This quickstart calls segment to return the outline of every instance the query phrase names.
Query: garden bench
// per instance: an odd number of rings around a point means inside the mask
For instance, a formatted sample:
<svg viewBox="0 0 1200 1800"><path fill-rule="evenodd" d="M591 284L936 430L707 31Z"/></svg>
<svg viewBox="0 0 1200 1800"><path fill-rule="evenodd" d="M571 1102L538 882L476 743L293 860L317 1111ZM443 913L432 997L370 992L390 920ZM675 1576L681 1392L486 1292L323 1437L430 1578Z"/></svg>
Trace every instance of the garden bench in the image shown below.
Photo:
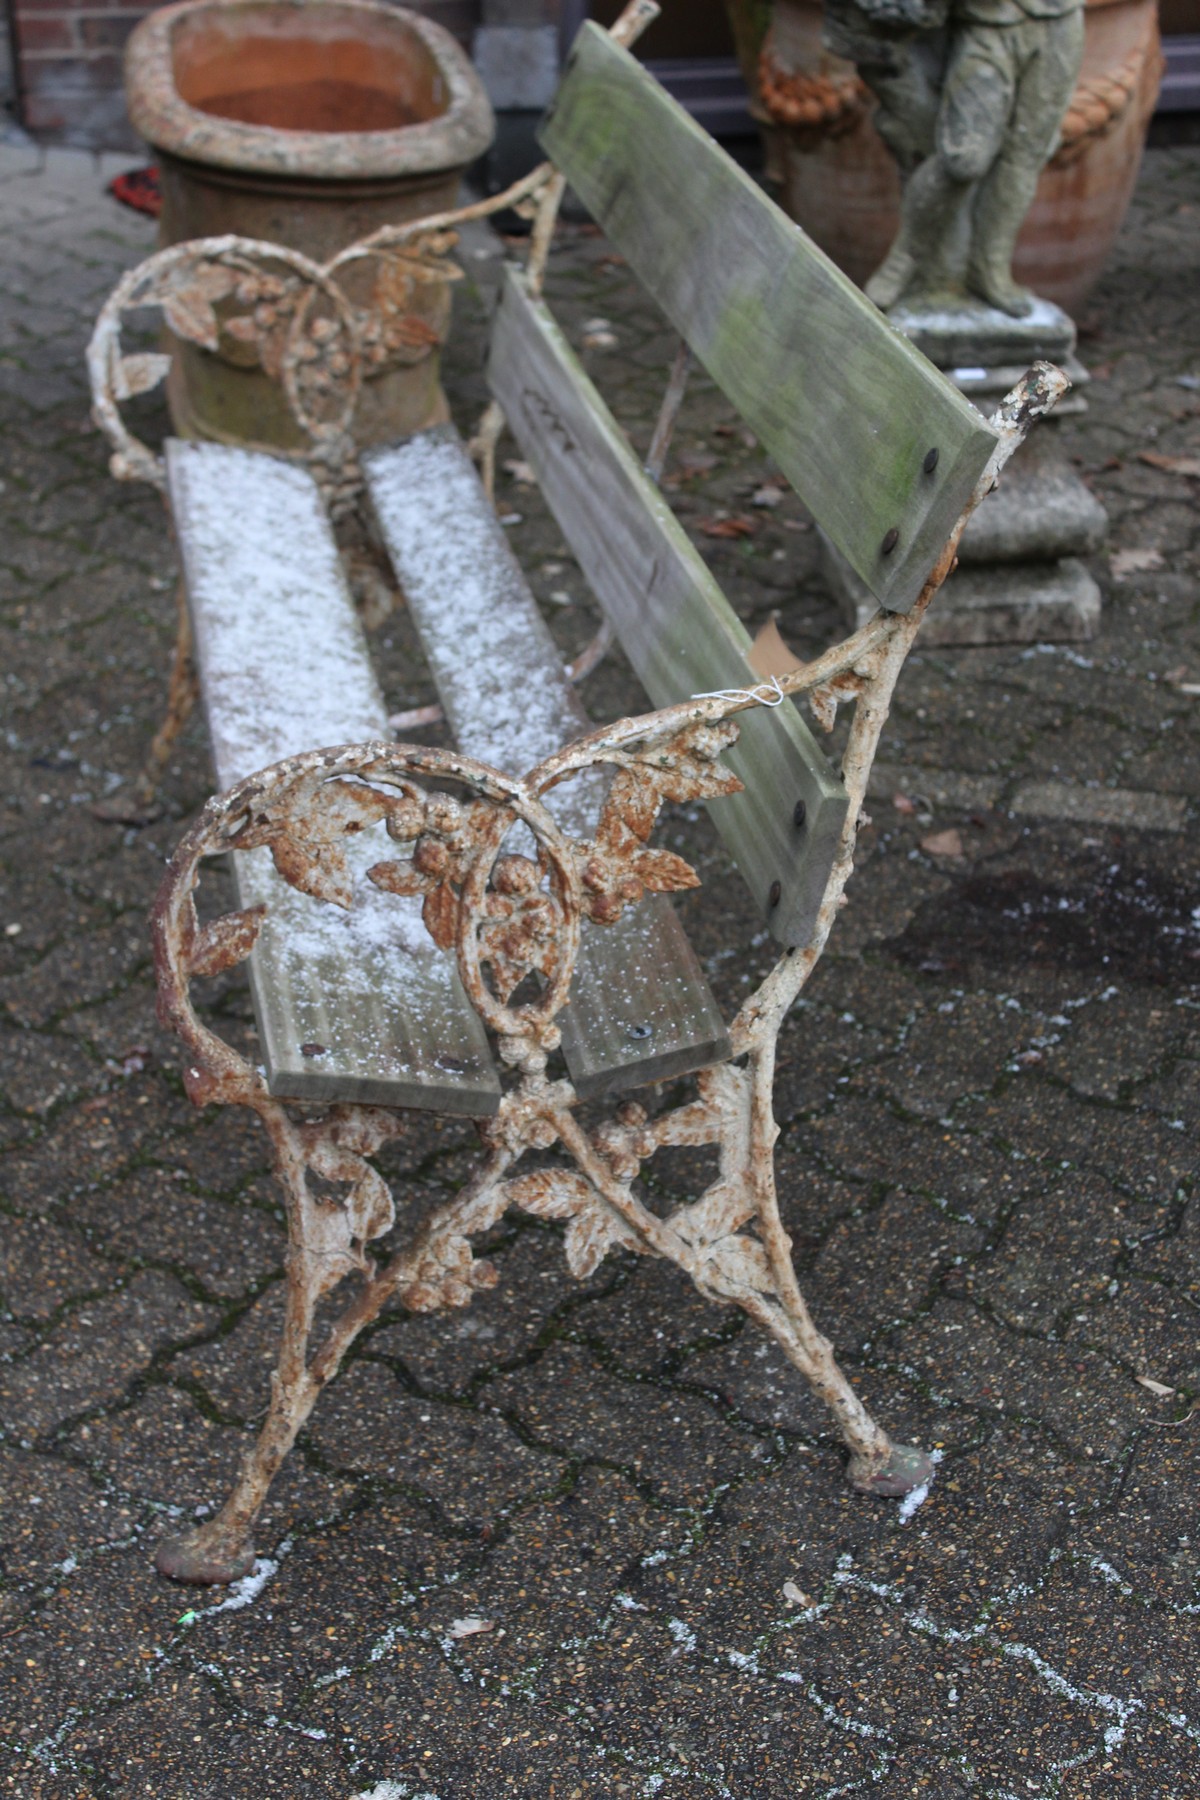
<svg viewBox="0 0 1200 1800"><path fill-rule="evenodd" d="M489 204L381 233L343 257L445 256L452 226L491 207L533 205L529 265L505 268L489 359L492 405L469 447L446 426L359 455L351 430L357 352L371 330L339 296L338 262L319 270L281 248L219 238L163 251L125 279L103 313L90 351L98 419L114 440L116 473L151 478L167 489L181 555L219 790L174 854L153 913L161 1017L182 1036L190 1097L252 1107L268 1131L289 1217L286 1318L267 1418L220 1515L158 1549L159 1568L185 1581L230 1581L253 1566L252 1527L272 1477L356 1335L391 1302L417 1311L464 1305L496 1275L470 1244L512 1207L565 1223L568 1265L582 1278L615 1246L674 1260L711 1300L740 1306L775 1338L834 1414L856 1489L893 1497L928 1479L929 1458L887 1437L842 1374L800 1296L774 1189L772 1091L776 1032L820 955L849 878L867 780L897 676L969 515L1034 419L1065 391L1064 377L1040 364L987 422L862 297L630 56L622 41L658 9L636 0L611 34L584 26L541 134L550 162ZM684 366L674 370L646 472L541 299L541 275L565 179L759 438L881 607L872 622L815 661L783 675L753 669L747 635L655 485ZM208 343L215 328L195 311L198 291L250 306L260 267L288 270L289 339L277 364L309 443L290 458L217 444L168 442L164 465L128 434L117 401L161 378L164 358L122 355L121 315L149 303ZM505 419L655 710L592 732L490 504L491 466ZM776 966L726 1027L665 896L697 882L686 862L648 842L663 801L704 801L781 954ZM354 502L370 508L420 636L456 749L393 742L329 521ZM371 1157L418 1107L476 1119L479 1167L455 1199L378 1254L397 1209ZM191 1002L190 983L248 961L263 1062L259 1066L219 1038ZM703 1193L660 1218L638 1192L638 1166L662 1145L713 1145L718 1171ZM201 924L193 898L207 859L223 855L235 865L236 905ZM840 767L833 765L792 702L806 697L826 728L840 703L855 709ZM317 1301L350 1277L342 1312L314 1331Z"/></svg>

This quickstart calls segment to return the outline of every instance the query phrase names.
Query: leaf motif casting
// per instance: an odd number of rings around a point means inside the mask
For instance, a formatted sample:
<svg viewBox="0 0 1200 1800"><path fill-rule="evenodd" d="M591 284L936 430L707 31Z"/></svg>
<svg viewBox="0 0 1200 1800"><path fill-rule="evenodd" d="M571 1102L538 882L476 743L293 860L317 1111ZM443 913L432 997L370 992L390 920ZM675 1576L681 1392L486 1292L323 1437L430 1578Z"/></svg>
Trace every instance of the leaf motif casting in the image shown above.
<svg viewBox="0 0 1200 1800"><path fill-rule="evenodd" d="M739 735L736 721L692 726L667 739L621 755L592 843L580 847L579 857L586 912L596 923L614 923L629 904L638 902L645 892L674 892L701 885L692 866L672 852L647 846L664 799L680 802L720 797L740 791L742 782L719 763L720 753Z"/></svg>
<svg viewBox="0 0 1200 1800"><path fill-rule="evenodd" d="M838 705L857 700L865 684L864 679L854 672L848 672L811 690L809 697L809 702L814 715L822 730L829 733L834 728Z"/></svg>
<svg viewBox="0 0 1200 1800"><path fill-rule="evenodd" d="M228 840L232 849L269 848L278 873L295 888L315 898L348 909L353 905L353 889L343 849L344 841L385 817L399 804L393 796L352 779L325 780L318 774L300 778L286 795L275 796L271 807L249 817Z"/></svg>
<svg viewBox="0 0 1200 1800"><path fill-rule="evenodd" d="M266 916L266 906L261 904L245 910L224 915L203 928L197 929L188 949L188 967L191 975L202 978L214 976L238 964L249 956L260 933Z"/></svg>
<svg viewBox="0 0 1200 1800"><path fill-rule="evenodd" d="M160 353L150 352L133 354L116 358L113 373L113 391L118 399L124 400L152 390L165 378L171 367L171 356Z"/></svg>
<svg viewBox="0 0 1200 1800"><path fill-rule="evenodd" d="M212 351L218 348L220 327L213 303L228 296L236 286L236 275L232 270L216 263L202 262L190 265L185 264L169 278L161 303L166 322L176 335Z"/></svg>
<svg viewBox="0 0 1200 1800"><path fill-rule="evenodd" d="M642 1248L628 1227L605 1203L590 1182L579 1171L557 1167L537 1171L504 1183L502 1191L505 1203L547 1220L570 1220L563 1244L567 1262L575 1278L586 1279L600 1264L609 1250L618 1244L634 1250Z"/></svg>
<svg viewBox="0 0 1200 1800"><path fill-rule="evenodd" d="M395 1216L394 1202L386 1181L364 1158L387 1136L397 1135L397 1122L383 1115L383 1123L374 1125L369 1115L359 1121L350 1108L335 1108L321 1121L300 1127L299 1135L308 1169L326 1181L347 1186L345 1196L334 1199L313 1196L306 1188L303 1194L305 1247L318 1267L313 1286L317 1294L327 1293L353 1272L373 1273L374 1262L366 1253L366 1245L391 1229ZM363 1109L366 1115L383 1109Z"/></svg>
<svg viewBox="0 0 1200 1800"><path fill-rule="evenodd" d="M427 356L444 341L449 322L450 305L448 283L462 278L462 271L447 254L458 241L455 231L421 233L405 244L380 252L370 307L357 314L357 322L368 361L377 366L389 361L412 365Z"/></svg>

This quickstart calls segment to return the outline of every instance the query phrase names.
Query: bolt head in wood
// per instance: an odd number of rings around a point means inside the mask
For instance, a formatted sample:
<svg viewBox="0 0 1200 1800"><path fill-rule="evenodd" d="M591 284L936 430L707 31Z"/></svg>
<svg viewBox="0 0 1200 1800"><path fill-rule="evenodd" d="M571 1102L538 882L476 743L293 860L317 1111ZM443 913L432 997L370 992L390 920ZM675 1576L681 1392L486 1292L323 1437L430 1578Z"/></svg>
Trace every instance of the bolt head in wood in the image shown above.
<svg viewBox="0 0 1200 1800"><path fill-rule="evenodd" d="M768 903L771 908L775 907L779 904L782 894L782 888L780 880L776 879L771 885L768 896Z"/></svg>
<svg viewBox="0 0 1200 1800"><path fill-rule="evenodd" d="M807 807L805 799L798 799L793 810L793 824L797 829L805 827L807 816Z"/></svg>
<svg viewBox="0 0 1200 1800"><path fill-rule="evenodd" d="M881 543L880 553L885 556L890 555L898 545L900 535L898 527L893 526L886 533Z"/></svg>
<svg viewBox="0 0 1200 1800"><path fill-rule="evenodd" d="M654 1028L651 1023L644 1022L631 1025L627 1028L627 1038L634 1041L643 1041L650 1038L653 1034Z"/></svg>
<svg viewBox="0 0 1200 1800"><path fill-rule="evenodd" d="M932 474L937 466L940 452L936 446L926 452L922 465L923 471L927 474Z"/></svg>

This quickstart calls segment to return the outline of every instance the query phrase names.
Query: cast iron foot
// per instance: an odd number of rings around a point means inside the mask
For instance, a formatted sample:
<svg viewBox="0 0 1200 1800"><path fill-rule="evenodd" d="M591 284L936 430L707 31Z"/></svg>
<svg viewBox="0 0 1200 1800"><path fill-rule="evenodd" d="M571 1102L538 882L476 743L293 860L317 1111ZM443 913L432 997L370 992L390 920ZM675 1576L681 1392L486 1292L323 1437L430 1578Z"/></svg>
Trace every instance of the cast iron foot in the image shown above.
<svg viewBox="0 0 1200 1800"><path fill-rule="evenodd" d="M856 1491L880 1498L899 1498L930 1481L935 1466L931 1458L915 1445L893 1445L890 1456L881 1463L874 1463L852 1456L847 1472L849 1480Z"/></svg>
<svg viewBox="0 0 1200 1800"><path fill-rule="evenodd" d="M163 1540L154 1557L158 1571L174 1581L195 1585L215 1585L232 1583L250 1574L256 1561L253 1547L231 1545L219 1535L207 1535L202 1528Z"/></svg>

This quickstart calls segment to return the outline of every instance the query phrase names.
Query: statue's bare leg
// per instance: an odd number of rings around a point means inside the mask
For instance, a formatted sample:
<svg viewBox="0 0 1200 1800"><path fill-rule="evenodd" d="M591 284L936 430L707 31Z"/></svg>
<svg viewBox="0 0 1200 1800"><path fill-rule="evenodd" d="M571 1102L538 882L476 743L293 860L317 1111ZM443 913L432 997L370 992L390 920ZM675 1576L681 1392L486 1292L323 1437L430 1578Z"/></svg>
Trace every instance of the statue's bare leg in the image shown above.
<svg viewBox="0 0 1200 1800"><path fill-rule="evenodd" d="M1012 265L1017 236L1035 191L1041 164L1031 166L1024 156L1002 156L979 188L973 211L972 245L966 276L968 289L1009 316L1022 317L1032 311L1035 296L1013 278Z"/></svg>
<svg viewBox="0 0 1200 1800"><path fill-rule="evenodd" d="M900 229L887 257L865 287L868 297L885 310L908 294L938 295L961 287L962 267L952 267L964 211L981 179L990 172L1003 146L1015 84L1006 65L1007 41L996 28L962 27L953 38L940 93L934 133L935 149L908 178L902 198Z"/></svg>
<svg viewBox="0 0 1200 1800"><path fill-rule="evenodd" d="M1020 34L1020 42L1027 55L1016 86L1011 115L1002 148L979 187L973 209L971 248L967 272L967 287L1012 317L1027 315L1033 306L1033 294L1014 280L1012 266L1017 238L1035 193L1039 176L1057 141L1063 113L1073 91L1082 55L1083 14L1076 12L1059 19L1034 19L1007 29Z"/></svg>
<svg viewBox="0 0 1200 1800"><path fill-rule="evenodd" d="M865 285L865 294L884 311L898 302L920 277L924 287L935 267L941 267L941 250L969 187L954 179L939 156L928 157L913 173L905 186L899 231L886 257Z"/></svg>

